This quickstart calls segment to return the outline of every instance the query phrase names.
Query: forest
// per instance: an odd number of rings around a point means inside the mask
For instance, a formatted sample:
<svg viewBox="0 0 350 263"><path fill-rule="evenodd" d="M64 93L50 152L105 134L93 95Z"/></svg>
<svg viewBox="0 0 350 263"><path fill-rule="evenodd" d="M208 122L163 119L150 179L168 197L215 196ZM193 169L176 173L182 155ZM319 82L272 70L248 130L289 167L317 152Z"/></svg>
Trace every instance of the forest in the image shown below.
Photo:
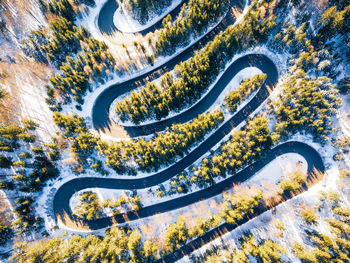
<svg viewBox="0 0 350 263"><path fill-rule="evenodd" d="M192 146L203 140L205 136L216 128L223 122L224 118L223 111L213 111L199 115L189 123L181 124L174 124L163 132L155 134L151 140L147 141L142 138L138 140L121 141L120 143L108 143L104 141L99 141L97 147L101 154L106 157L106 165L110 166L119 173L129 172L131 174L136 174L138 170L150 172L151 171L157 171L161 166L168 165L174 162L176 157L183 157L189 150ZM130 163L136 163L135 167L130 166Z"/></svg>
<svg viewBox="0 0 350 263"><path fill-rule="evenodd" d="M206 45L201 51L197 53L187 61L176 66L174 73L166 73L162 78L159 85L153 83L149 83L138 91L133 91L130 96L125 98L117 103L115 111L117 116L123 121L129 120L136 124L138 124L150 119L155 119L159 120L166 117L172 112L177 112L196 102L200 98L234 54L248 47L254 43L263 43L274 25L274 16L261 18L260 9L255 11L253 3L248 13L243 22L234 26L230 25L224 32L216 36L214 40ZM259 30L255 30L255 26L259 23Z"/></svg>
<svg viewBox="0 0 350 263"><path fill-rule="evenodd" d="M91 89L92 81L103 82L107 75L115 70L115 60L109 52L106 44L91 37L90 33L82 26L75 26L74 21L79 13L79 6L72 5L72 1L64 0L55 0L47 5L43 4L43 7L47 14L54 14L58 16L50 22L49 30L40 30L32 31L23 42L24 46L23 49L26 55L31 57L40 62L51 65L61 71L50 78L50 85L46 85L48 97L46 101L53 111L60 111L62 104L70 103L74 99L77 103L76 108L81 110L81 106L84 102L84 97L87 91ZM77 4L85 4L94 5L94 0L74 1Z"/></svg>
<svg viewBox="0 0 350 263"><path fill-rule="evenodd" d="M100 220L107 216L122 216L127 222L126 213L133 210L136 214L146 207L144 203L166 202L173 198L177 198L214 188L223 179L232 176L268 155L275 146L286 141L297 140L312 146L319 153L326 172L305 173L300 170L287 171L287 167L281 167L281 176L268 188L264 179L257 184L247 180L214 197L171 212L158 214L121 225L114 225L95 233L73 234L71 230L66 232L53 209L53 201L58 188L72 179L81 183L85 177L98 177L102 180L125 176L120 180L146 181L141 176L174 165L201 144L237 111L240 105L263 86L267 78L266 73L242 79L235 89L226 95L222 105L200 115L188 122L175 124L150 136L124 139L105 136L102 131L93 130L93 123L85 112L88 93L103 86L106 81L117 76L122 70L110 49L116 40L113 36L97 35L83 26L89 15L94 15L100 3L93 0L39 0L39 4L47 24L29 28L17 51L0 58L0 112L14 113L3 103L11 94L19 97L23 95L12 91L13 82L6 83L6 66L22 62L39 63L41 67L49 69L52 74L40 82L47 93L46 101L55 131L44 139L39 135L46 123L22 117L32 111L23 108L23 115L14 121L0 120L0 188L7 195L14 219L0 218L0 247L15 245L8 252L10 262L155 262L175 253L181 255L181 249L196 239L203 245L211 230L221 237L229 229L235 228L231 240L233 245L203 248L203 252L189 255L188 260L192 262L332 262L347 263L350 257L350 210L347 197L350 174L347 163L350 150L349 136L343 133L347 118L346 105L350 88L350 79L345 70L350 61L349 37L350 29L350 4L348 0L311 1L285 0L252 0L237 25L229 25L211 41L202 40L204 48L195 51L192 57L171 70L158 64L152 64L156 74L161 73L161 78L135 90L118 102L114 110L121 123L130 122L136 125L149 121L161 120L186 109L198 102L237 55L266 52L278 68L278 82L268 98L246 119L235 126L231 123L232 132L222 136L218 143L180 173L166 181L147 189L118 191L113 198L105 198L104 188L91 188L76 192L70 205L74 218L81 220ZM184 3L178 16L173 19L169 14L163 21L163 26L151 41L141 34L128 37L137 39L140 46L147 41L155 43L154 58L170 55L193 40L205 35L207 30L230 12L238 12L231 8L228 0L190 0ZM170 0L120 0L120 4L143 25L170 4ZM0 32L12 33L3 22L3 8L18 1L0 0ZM139 70L140 75L132 80L137 83L146 72ZM16 106L20 109L27 101L23 98ZM15 83L27 88L25 81ZM4 40L0 34L0 46ZM302 167L300 160L295 166ZM37 88L38 96L43 96Z"/></svg>
<svg viewBox="0 0 350 263"><path fill-rule="evenodd" d="M171 4L171 0L122 0L120 1L123 7L123 10L126 10L134 19L138 21L142 24L146 24L155 14L161 14L162 10L167 7Z"/></svg>
<svg viewBox="0 0 350 263"><path fill-rule="evenodd" d="M251 78L243 79L239 86L236 90L231 91L225 98L224 105L228 108L231 113L235 112L240 102L246 98L255 91L259 88L261 87L267 76L266 74L259 74Z"/></svg>
<svg viewBox="0 0 350 263"><path fill-rule="evenodd" d="M227 12L230 1L228 0L219 1L215 0L190 0L187 5L184 4L178 16L173 19L170 14L162 20L163 27L160 31L159 37L156 41L155 45L157 52L161 55L169 55L174 53L177 48L189 44L191 37L198 38L202 33L216 22L221 17Z"/></svg>

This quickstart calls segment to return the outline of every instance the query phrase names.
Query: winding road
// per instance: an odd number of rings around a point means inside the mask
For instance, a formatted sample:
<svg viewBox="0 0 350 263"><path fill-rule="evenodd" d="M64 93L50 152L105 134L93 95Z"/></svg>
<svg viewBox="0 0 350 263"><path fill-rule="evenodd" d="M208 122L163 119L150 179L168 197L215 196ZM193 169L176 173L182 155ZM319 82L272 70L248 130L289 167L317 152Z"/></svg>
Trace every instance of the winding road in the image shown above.
<svg viewBox="0 0 350 263"><path fill-rule="evenodd" d="M143 189L157 185L168 180L188 167L205 154L235 128L249 117L269 96L270 92L276 85L278 78L278 71L275 64L266 56L262 54L250 54L239 58L230 65L209 92L194 106L185 112L154 124L126 127L128 133L132 136L137 136L151 134L175 123L181 123L189 121L201 113L205 112L215 101L233 77L242 69L253 66L258 68L267 75L267 79L250 101L205 140L183 158L167 168L148 177L129 179L123 179L82 177L71 180L63 184L57 191L53 200L53 209L57 219L69 228L80 231L85 230L96 230L117 224L162 213L181 208L217 195L231 188L233 184L237 184L248 179L277 157L287 153L296 153L302 155L307 162L309 179L316 170L322 173L326 171L321 157L317 151L307 144L295 141L286 142L275 147L258 160L241 171L214 185L205 189L163 202L142 208L138 212L131 211L119 216L106 217L95 220L80 220L72 213L69 202L70 198L78 191L88 188L121 189L126 190ZM92 114L93 125L98 130L110 130L113 134L113 124L108 115L110 105L116 97L120 96L158 77L163 73L170 70L177 64L187 59L192 55L194 50L202 46L201 42L197 42L178 56L161 66L139 77L120 84L111 86L101 93L95 102ZM213 229L202 236L188 243L184 246L159 261L173 262L179 259L225 233L237 227L225 223ZM220 24L210 32L203 41L207 43L225 24ZM249 220L246 216L238 225ZM107 6L116 0L110 0L103 8ZM257 215L266 210L257 211Z"/></svg>
<svg viewBox="0 0 350 263"><path fill-rule="evenodd" d="M110 106L116 98L138 88L138 87L146 85L147 82L152 81L158 78L166 72L170 71L177 65L193 56L195 51L200 49L213 39L221 31L225 30L227 26L235 23L235 19L232 10L230 10L221 21L220 23L213 28L203 37L199 40L191 44L176 56L165 63L137 77L119 84L112 85L103 91L97 98L94 103L92 111L92 121L94 128L98 131L111 136L115 136L120 131L121 127L112 120L109 115ZM130 127L124 126L122 127L130 137L134 137L151 134L155 131L159 131L165 128L169 124L180 119L179 117L177 120L162 122L155 124L136 127L134 126ZM245 4L245 0L232 0L231 5L233 7L243 10ZM107 10L112 9L105 7L111 1L108 1L102 9L99 18L108 11L103 11L104 7ZM113 24L113 20L110 24L109 25Z"/></svg>
<svg viewBox="0 0 350 263"><path fill-rule="evenodd" d="M101 33L104 33L109 35L118 30L116 27L114 23L114 15L118 8L118 4L116 0L108 0L102 7L99 14L97 21L97 24L99 28ZM160 29L162 26L162 19L160 19L160 20L152 25L151 25L145 29L138 32L136 32L142 35L145 35L150 32L154 32L156 30ZM181 2L178 6L171 11L171 12L164 14L164 17L168 15L169 14L173 17L177 16L181 10L183 4L188 2L188 0L186 0ZM126 34L135 34L133 33L123 33Z"/></svg>

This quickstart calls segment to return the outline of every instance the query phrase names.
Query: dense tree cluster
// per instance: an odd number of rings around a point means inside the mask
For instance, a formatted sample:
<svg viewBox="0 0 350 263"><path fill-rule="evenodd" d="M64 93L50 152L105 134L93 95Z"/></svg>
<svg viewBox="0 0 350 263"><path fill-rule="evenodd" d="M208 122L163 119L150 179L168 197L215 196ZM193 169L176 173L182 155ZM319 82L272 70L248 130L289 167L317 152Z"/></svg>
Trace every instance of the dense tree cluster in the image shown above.
<svg viewBox="0 0 350 263"><path fill-rule="evenodd" d="M320 19L319 20L319 24L318 35L319 39L326 40L331 38L336 35L340 33L344 35L344 36L350 32L350 4L348 3L349 4L343 8L345 9L337 11L337 7L333 6L328 9L322 14Z"/></svg>
<svg viewBox="0 0 350 263"><path fill-rule="evenodd" d="M130 15L135 19L139 21L141 24L145 24L154 14L161 14L164 8L168 7L171 3L171 0L121 0L122 5L124 10L127 10Z"/></svg>
<svg viewBox="0 0 350 263"><path fill-rule="evenodd" d="M215 182L214 179L219 176L224 177L228 174L235 174L240 169L256 160L269 150L273 144L274 137L270 133L268 126L268 118L259 115L249 121L243 129L233 132L231 139L222 145L217 152L212 157L203 159L199 167L196 168L191 179L191 181L203 186L209 183L211 184Z"/></svg>
<svg viewBox="0 0 350 263"><path fill-rule="evenodd" d="M119 199L111 200L108 199L102 202L102 207L111 209L112 211L113 216L117 215L123 212L124 211L129 211L131 210L136 211L140 209L142 205L140 196L136 195L130 195L127 193L122 194Z"/></svg>
<svg viewBox="0 0 350 263"><path fill-rule="evenodd" d="M13 167L15 172L10 181L6 180L2 180L1 184L1 188L10 189L16 188L21 191L28 192L36 192L40 190L48 179L54 178L58 175L58 171L55 167L50 157L51 155L47 153L55 150L46 150L48 157L40 146L40 151L37 151L38 147L31 147L32 154L25 152L20 153L17 160L14 160L7 154L20 149L21 146L27 146L32 143L36 143L36 137L27 131L34 129L36 125L34 122L28 120L24 120L23 127L12 125L4 126L0 127L0 168L8 168Z"/></svg>
<svg viewBox="0 0 350 263"><path fill-rule="evenodd" d="M173 22L170 14L161 22L164 24L159 37L156 41L156 48L158 53L164 55L172 54L179 47L186 44L190 41L191 36L198 37L211 25L217 21L227 10L230 1L228 0L219 1L215 0L189 0L188 5L184 4L178 17L177 16Z"/></svg>
<svg viewBox="0 0 350 263"><path fill-rule="evenodd" d="M135 211L139 210L142 206L140 196L136 195L129 195L128 193L124 193L117 199L107 199L102 202L98 198L97 194L91 191L87 191L82 193L78 195L78 203L74 209L73 214L84 220L94 220L105 216L105 209L111 210L113 217L126 211Z"/></svg>
<svg viewBox="0 0 350 263"><path fill-rule="evenodd" d="M13 232L11 228L8 224L4 224L4 222L0 222L0 246L4 245L12 236Z"/></svg>
<svg viewBox="0 0 350 263"><path fill-rule="evenodd" d="M255 161L265 154L279 138L278 134L270 133L268 126L268 119L264 116L257 115L254 119L250 120L241 130L234 131L230 139L222 144L219 149L206 158L203 158L201 162L198 166L192 166L187 170L170 179L170 188L166 190L164 186L160 186L156 191L156 196L161 197L178 193L185 193L189 191L193 185L195 185L200 188L215 184L215 178L220 177L224 178L227 174L233 175L239 170Z"/></svg>
<svg viewBox="0 0 350 263"><path fill-rule="evenodd" d="M38 125L34 122L30 120L23 120L21 126L17 125L0 126L0 166L3 170L3 175L0 181L0 189L13 190L19 192L31 193L41 191L47 180L58 177L58 169L55 167L53 155L57 157L58 153L54 143L47 144L43 149L37 142L36 137L29 132L35 130ZM16 203L14 211L16 215L16 219L13 223L12 228L19 234L33 230L41 225L41 220L34 215L32 205L34 201L32 198L24 197L20 197L14 201ZM4 232L4 239L8 232L7 228L1 227Z"/></svg>
<svg viewBox="0 0 350 263"><path fill-rule="evenodd" d="M81 42L82 50L76 57L66 57L66 61L60 65L61 74L57 74L49 79L52 86L47 87L49 97L47 101L48 105L54 105L54 98L55 92L58 92L63 99L63 103L68 103L72 100L70 99L71 95L79 104L83 104L83 98L86 92L90 87L90 83L94 81L99 82L103 81L104 77L114 70L115 60L109 52L106 44L91 37L87 37Z"/></svg>
<svg viewBox="0 0 350 263"><path fill-rule="evenodd" d="M84 166L90 158L97 145L99 139L88 131L84 120L82 117L78 117L76 114L70 115L65 115L58 112L54 112L53 119L55 123L63 132L63 136L67 138L70 143L70 148L69 150L76 161L76 165L73 165L73 170L76 172L81 172L84 170ZM106 173L101 166L99 161L92 164L93 169L104 174Z"/></svg>
<svg viewBox="0 0 350 263"><path fill-rule="evenodd" d="M82 26L77 27L74 23L77 8L72 5L73 1L63 0L54 0L44 7L52 13L59 16L51 22L48 30L43 29L34 31L23 41L25 53L40 62L46 63L50 63L60 70L61 72L50 78L50 86L46 86L48 95L47 102L50 106L52 110L60 110L60 103L71 103L71 96L80 104L82 104L85 93L90 87L90 82L95 81L101 82L105 76L114 70L115 60L109 52L106 44L91 37L89 32ZM93 4L94 0L87 0L85 1L75 1L74 4Z"/></svg>
<svg viewBox="0 0 350 263"><path fill-rule="evenodd" d="M37 217L34 213L34 209L33 205L34 201L32 197L21 197L15 201L16 205L14 212L16 216L16 220L12 223L12 228L15 230L18 235L23 235L33 230L38 229L42 226L43 220L42 218Z"/></svg>
<svg viewBox="0 0 350 263"><path fill-rule="evenodd" d="M69 0L54 0L50 1L46 7L47 7L49 12L56 15L63 17L70 21L72 21L75 19L75 15L76 15L71 4Z"/></svg>
<svg viewBox="0 0 350 263"><path fill-rule="evenodd" d="M142 234L137 229L133 230L126 228L113 227L107 231L105 237L99 237L94 235L90 235L86 237L74 236L69 239L65 239L59 238L42 241L35 245L29 246L23 242L17 243L15 247L17 251L13 257L17 262L35 262L40 259L46 262L56 262L58 258L62 261L72 259L76 262L112 261L125 262L152 262L156 259L174 251L189 240L200 236L204 234L210 229L216 227L222 223L222 216L209 214L208 218L197 217L195 223L191 225L187 224L183 216L179 216L177 221L167 227L164 233L163 246L161 249L152 239L142 239ZM244 215L249 215L253 212L257 205L257 200L261 197L261 193L252 188L249 195L240 195L234 196L230 194L225 194L225 200L231 205L227 205L224 211L225 217L240 219ZM91 192L87 192L82 195L92 197L92 200L97 200L95 194ZM86 212L92 209L88 206L86 206ZM27 253L22 253L24 249ZM243 206L239 207L242 202Z"/></svg>
<svg viewBox="0 0 350 263"><path fill-rule="evenodd" d="M305 181L306 177L306 175L300 171L296 171L289 174L283 179L279 182L279 186L281 189L281 193L288 194L292 193L300 189L300 188Z"/></svg>
<svg viewBox="0 0 350 263"><path fill-rule="evenodd" d="M152 118L160 119L168 116L171 111L179 111L185 107L194 103L198 100L224 67L226 63L232 58L235 53L254 44L261 42L266 41L269 33L275 24L275 16L271 14L262 13L257 2L254 2L245 16L242 22L234 26L230 26L222 33L216 36L214 40L206 45L201 51L187 61L176 66L174 74L167 73L162 78L159 85L153 83L149 83L143 88L136 92L132 92L130 96L123 99L123 101L118 102L115 110L118 117L123 121L130 120L136 124Z"/></svg>
<svg viewBox="0 0 350 263"><path fill-rule="evenodd" d="M262 200L263 195L261 189L254 189L246 193L238 193L233 195L226 193L223 194L224 202L223 204L224 208L220 215L224 218L227 223L233 224L237 224L238 221L254 213L254 209L258 207Z"/></svg>
<svg viewBox="0 0 350 263"><path fill-rule="evenodd" d="M89 220L93 220L99 218L102 214L100 203L97 194L91 191L87 191L80 194L78 198L78 203L76 207L75 206L74 214L78 216L79 218Z"/></svg>
<svg viewBox="0 0 350 263"><path fill-rule="evenodd" d="M324 139L332 130L332 124L331 119L340 103L340 100L337 96L337 91L328 78L324 77L314 78L309 77L303 70L296 70L283 84L283 89L278 99L273 104L274 111L277 119L277 123L275 127L276 132L284 136L295 133L298 131L305 131L313 134L315 138Z"/></svg>
<svg viewBox="0 0 350 263"><path fill-rule="evenodd" d="M252 93L261 87L267 76L266 74L258 74L256 76L242 80L237 90L234 90L229 93L225 98L225 102L224 103L227 107L231 113L235 112L240 102L246 98Z"/></svg>
<svg viewBox="0 0 350 263"><path fill-rule="evenodd" d="M39 2L41 5L42 9L46 14L47 12L58 16L63 17L70 21L74 21L75 20L77 15L79 15L81 10L84 10L85 5L90 6L96 5L95 4L95 0L54 0L46 1L40 0Z"/></svg>
<svg viewBox="0 0 350 263"><path fill-rule="evenodd" d="M54 112L53 119L56 125L64 131L64 135L68 137L72 137L78 134L82 133L87 132L87 128L83 118L82 117L78 117L76 114L72 115L65 115L58 112Z"/></svg>
<svg viewBox="0 0 350 263"><path fill-rule="evenodd" d="M239 238L240 248L236 248L232 250L228 249L215 249L204 254L194 259L194 263L202 263L223 262L236 263L234 262L245 263L250 263L252 257L258 262L264 262L262 263L273 262L277 263L288 262L282 259L282 255L287 254L286 248L271 240L260 239L258 240L249 234L245 234Z"/></svg>
<svg viewBox="0 0 350 263"><path fill-rule="evenodd" d="M181 157L195 144L204 139L205 135L217 127L224 119L223 112L214 110L205 114L200 115L189 123L181 124L174 124L164 132L155 134L153 138L148 141L144 139L123 141L116 143L110 143L101 140L88 132L84 119L75 115L65 115L55 111L53 118L55 123L62 129L64 136L68 137L71 143L70 152L75 154L75 157L85 163L87 157L88 159L95 149L99 150L100 154L106 156L106 165L110 166L119 173L124 173L135 174L139 168L144 171L157 170L163 165L173 162L177 157ZM105 173L100 162L98 161L90 166L97 171Z"/></svg>
<svg viewBox="0 0 350 263"><path fill-rule="evenodd" d="M40 30L32 31L28 38L24 40L24 50L26 54L41 62L45 63L49 62L59 67L61 63L65 61L66 57L77 52L80 48L80 41L81 41L90 36L89 32L83 27L77 27L72 21L62 17L56 19L50 23L50 28L51 34L47 35Z"/></svg>
<svg viewBox="0 0 350 263"><path fill-rule="evenodd" d="M30 247L25 246L25 243L18 243L16 246L19 252L14 254L13 259L17 262L32 262L43 261L48 263L52 263L68 261L69 262L73 261L78 263L95 262L149 262L155 255L156 250L154 250L152 245L144 243L142 247L140 231L136 230L132 230L123 228L114 227L106 232L106 237L101 237L94 235L88 235L87 237L73 236L69 239L56 238L38 242L37 244ZM27 252L22 251L24 248Z"/></svg>
<svg viewBox="0 0 350 263"><path fill-rule="evenodd" d="M189 123L181 124L174 124L163 133L157 133L151 140L147 141L142 138L138 140L123 141L109 144L103 141L98 141L98 147L101 153L106 156L106 164L114 169L119 173L129 172L130 173L135 173L137 168L148 171L159 169L162 165L164 165L172 163L176 157L181 157L196 143L204 139L204 136L217 127L224 119L223 112L219 111L212 111L208 113L200 115ZM135 168L129 163L136 164Z"/></svg>

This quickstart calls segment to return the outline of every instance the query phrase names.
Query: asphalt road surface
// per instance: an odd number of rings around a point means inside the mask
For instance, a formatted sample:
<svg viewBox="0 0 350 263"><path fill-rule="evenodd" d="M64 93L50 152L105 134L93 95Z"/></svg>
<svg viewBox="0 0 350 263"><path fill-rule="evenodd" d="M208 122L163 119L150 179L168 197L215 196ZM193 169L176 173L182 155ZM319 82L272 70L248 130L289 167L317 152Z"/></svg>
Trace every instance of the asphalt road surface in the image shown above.
<svg viewBox="0 0 350 263"><path fill-rule="evenodd" d="M242 57L233 62L206 96L201 99L195 106L180 114L154 124L126 127L128 133L132 136L148 135L160 131L174 123L184 123L194 118L199 114L205 112L215 101L233 77L242 69L253 66L268 74L265 82L252 99L240 110L222 125L204 141L180 160L164 170L147 177L131 179L121 179L84 177L71 180L63 184L57 191L53 200L53 209L57 219L70 228L78 231L89 230L96 230L109 227L116 224L178 209L220 194L224 191L232 188L232 185L242 182L248 179L277 157L287 153L298 153L306 159L308 166L308 174L309 178L317 170L322 173L326 170L321 157L315 149L304 143L293 141L283 143L270 150L261 158L241 171L214 185L205 189L163 202L142 208L136 212L131 211L124 214L112 217L106 217L95 220L82 220L73 215L69 203L70 198L78 191L88 188L97 188L131 190L148 188L162 183L183 171L211 149L236 127L250 116L269 96L276 84L278 79L278 71L275 65L269 58L262 54L250 54ZM171 70L177 64L191 57L194 51L213 39L215 35L227 25L232 23L232 15L228 14L223 21L201 40L186 49L183 53L157 68L141 76L120 84L114 85L106 89L95 101L92 116L94 127L98 130L110 129L113 124L108 115L110 105L116 97L120 96L144 84L148 81L154 80L165 72ZM218 227L213 229L202 236L188 243L159 261L173 262L192 252L207 243L227 232L232 230L237 226L224 223ZM109 0L101 10L98 22L101 31L113 30L113 14L117 7L116 0ZM238 225L249 220L246 216ZM256 211L256 215L265 211Z"/></svg>

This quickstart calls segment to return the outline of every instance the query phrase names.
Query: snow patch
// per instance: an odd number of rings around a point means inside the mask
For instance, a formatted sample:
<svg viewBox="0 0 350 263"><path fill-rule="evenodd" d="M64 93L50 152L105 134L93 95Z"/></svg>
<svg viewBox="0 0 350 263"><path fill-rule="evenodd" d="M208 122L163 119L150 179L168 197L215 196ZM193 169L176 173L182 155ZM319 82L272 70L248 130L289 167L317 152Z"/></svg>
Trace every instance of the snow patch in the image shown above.
<svg viewBox="0 0 350 263"><path fill-rule="evenodd" d="M164 18L167 14L180 5L183 1L184 0L176 0L172 1L171 5L164 9L159 15L155 15L144 24L142 24L137 20L136 20L129 14L120 6L118 8L115 13L113 17L113 20L114 24L119 31L126 33L136 33L146 29L150 27L156 23Z"/></svg>

